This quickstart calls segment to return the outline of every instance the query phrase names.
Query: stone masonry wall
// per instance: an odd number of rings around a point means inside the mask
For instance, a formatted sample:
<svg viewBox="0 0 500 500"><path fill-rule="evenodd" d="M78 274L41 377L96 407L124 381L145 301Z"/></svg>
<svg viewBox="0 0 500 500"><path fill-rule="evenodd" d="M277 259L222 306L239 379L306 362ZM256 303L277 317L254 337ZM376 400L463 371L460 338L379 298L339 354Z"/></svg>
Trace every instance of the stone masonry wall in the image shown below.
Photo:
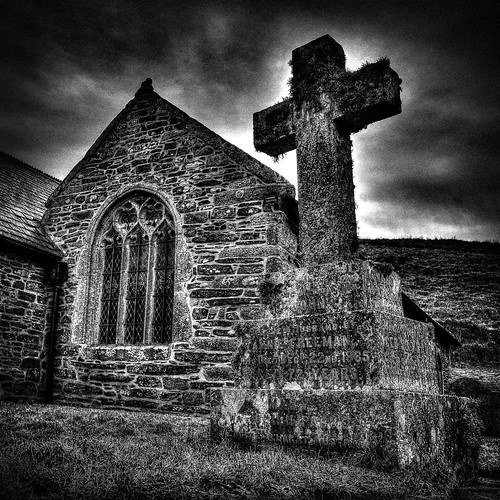
<svg viewBox="0 0 500 500"><path fill-rule="evenodd" d="M50 284L50 267L18 252L1 252L0 257L0 400L19 400L38 401L43 398L45 378L45 338L48 327L48 315L52 294Z"/></svg>
<svg viewBox="0 0 500 500"><path fill-rule="evenodd" d="M58 402L115 407L138 407L170 411L208 412L207 388L233 385L233 374L229 362L238 343L232 326L239 320L257 318L263 313L257 289L265 274L295 266L296 237L284 208L294 196L293 187L280 177L192 119L153 92L135 98L110 126L49 200L46 228L56 244L64 252L68 270L68 278L61 289L56 356L54 400ZM91 234L105 207L133 189L145 190L158 196L172 211L177 227L176 270L173 343L169 345L98 345L92 332L78 332L77 324L84 325L85 301L77 294L83 278L92 272L85 256L92 243Z"/></svg>

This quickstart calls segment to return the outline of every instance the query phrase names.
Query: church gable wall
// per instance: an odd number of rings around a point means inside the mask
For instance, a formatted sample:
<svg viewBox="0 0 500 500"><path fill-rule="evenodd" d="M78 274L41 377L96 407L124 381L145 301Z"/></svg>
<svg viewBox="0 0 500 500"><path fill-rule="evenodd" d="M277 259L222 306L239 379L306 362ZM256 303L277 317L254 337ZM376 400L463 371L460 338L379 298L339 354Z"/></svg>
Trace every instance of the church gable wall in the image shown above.
<svg viewBox="0 0 500 500"><path fill-rule="evenodd" d="M232 159L227 150L227 143L152 92L132 101L110 131L102 137L49 201L46 228L53 240L64 253L69 275L62 287L59 314L54 393L55 401L112 406L127 406L176 411L207 411L206 388L233 385L233 375L229 363L237 344L233 328L235 321L258 317L262 312L258 289L265 274L293 266L296 250L296 236L285 213L282 200L293 198L293 187L283 182L273 182ZM100 220L114 204L139 191L161 201L172 214L176 233L173 342L163 345L99 345L97 331L98 319L88 328L89 295L101 294L99 286L92 288L92 251Z"/></svg>
<svg viewBox="0 0 500 500"><path fill-rule="evenodd" d="M48 318L52 294L50 284L50 266L33 259L26 254L14 250L0 253L0 400L15 400L38 401L43 400L45 380L45 339L49 325Z"/></svg>

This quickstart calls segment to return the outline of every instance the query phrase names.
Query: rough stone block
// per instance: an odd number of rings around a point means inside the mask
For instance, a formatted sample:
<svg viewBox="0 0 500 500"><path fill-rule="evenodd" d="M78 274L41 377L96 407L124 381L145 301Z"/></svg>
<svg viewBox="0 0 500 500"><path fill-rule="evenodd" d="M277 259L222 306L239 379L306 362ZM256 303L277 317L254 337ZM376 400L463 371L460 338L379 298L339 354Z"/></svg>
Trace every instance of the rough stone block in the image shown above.
<svg viewBox="0 0 500 500"><path fill-rule="evenodd" d="M190 391L184 393L182 399L182 403L187 406L196 406L203 405L205 401L204 394L204 392L198 392Z"/></svg>
<svg viewBox="0 0 500 500"><path fill-rule="evenodd" d="M12 392L14 396L28 397L37 395L38 389L37 384L31 381L20 381L12 384ZM5 386L5 384L2 385Z"/></svg>
<svg viewBox="0 0 500 500"><path fill-rule="evenodd" d="M485 477L500 478L500 437L483 436L479 457L479 471L481 476Z"/></svg>
<svg viewBox="0 0 500 500"><path fill-rule="evenodd" d="M203 369L203 374L207 380L234 380L234 371L231 366L225 365L217 365L215 366L208 366Z"/></svg>
<svg viewBox="0 0 500 500"><path fill-rule="evenodd" d="M215 351L235 351L237 347L238 343L238 339L230 337L222 337L218 336L216 337L198 337L194 338L192 342L194 347L201 349Z"/></svg>
<svg viewBox="0 0 500 500"><path fill-rule="evenodd" d="M355 454L381 468L388 469L416 466L423 468L448 463L461 477L470 478L476 475L479 444L479 427L468 399L451 396L433 395L394 391L309 391L287 390L211 389L211 431L214 439L225 437L256 444L277 443L343 454Z"/></svg>
<svg viewBox="0 0 500 500"><path fill-rule="evenodd" d="M432 325L371 310L363 310L270 319L257 321L242 321L236 325L236 333L242 340L233 362L237 382L241 387L260 388L349 389L370 387L431 392L440 392L440 387L436 366L436 346L432 339Z"/></svg>
<svg viewBox="0 0 500 500"><path fill-rule="evenodd" d="M89 379L93 381L108 383L127 383L131 382L134 378L134 376L121 373L105 372L101 372L97 371L90 374ZM69 378L67 373L65 376Z"/></svg>
<svg viewBox="0 0 500 500"><path fill-rule="evenodd" d="M32 293L26 292L20 290L18 293L18 297L21 301L22 300L29 302L34 302L36 298L36 295Z"/></svg>
<svg viewBox="0 0 500 500"><path fill-rule="evenodd" d="M174 352L175 360L180 362L189 363L193 365L198 365L196 371L199 371L199 363L223 363L231 361L234 352L212 352L204 350L192 349ZM178 368L182 371L183 366L176 366L172 365L172 369ZM171 374L175 374L172 370Z"/></svg>
<svg viewBox="0 0 500 500"><path fill-rule="evenodd" d="M261 292L263 301L269 308L272 315L278 317L284 317L297 315L367 309L373 309L397 315L403 316L400 283L399 276L392 271L392 266L358 260L336 262L319 266L292 269L284 273L272 273L261 286Z"/></svg>
<svg viewBox="0 0 500 500"><path fill-rule="evenodd" d="M135 382L138 386L143 387L161 387L162 385L161 379L159 377L149 376L138 376Z"/></svg>
<svg viewBox="0 0 500 500"><path fill-rule="evenodd" d="M162 382L163 380L163 388L166 390L186 390L188 387L188 380L183 378L163 377Z"/></svg>
<svg viewBox="0 0 500 500"><path fill-rule="evenodd" d="M201 289L196 289L191 292L191 297L196 298L204 298L227 297L236 297L242 294L243 290L241 289L211 289Z"/></svg>
<svg viewBox="0 0 500 500"><path fill-rule="evenodd" d="M89 220L91 219L93 215L93 211L91 210L83 210L81 211L75 211L71 213L71 219L79 221L85 220Z"/></svg>
<svg viewBox="0 0 500 500"><path fill-rule="evenodd" d="M31 357L26 357L24 358L23 358L20 365L21 369L39 369L40 367L40 360L39 358Z"/></svg>
<svg viewBox="0 0 500 500"><path fill-rule="evenodd" d="M216 264L206 264L197 266L197 275L211 275L228 274L232 274L233 270L232 266L228 265Z"/></svg>
<svg viewBox="0 0 500 500"><path fill-rule="evenodd" d="M101 388L89 384L68 382L63 385L63 390L65 394L82 395L99 395L103 392Z"/></svg>
<svg viewBox="0 0 500 500"><path fill-rule="evenodd" d="M178 375L198 372L199 368L192 365L183 365L164 363L141 363L128 366L126 371L129 373L151 375Z"/></svg>

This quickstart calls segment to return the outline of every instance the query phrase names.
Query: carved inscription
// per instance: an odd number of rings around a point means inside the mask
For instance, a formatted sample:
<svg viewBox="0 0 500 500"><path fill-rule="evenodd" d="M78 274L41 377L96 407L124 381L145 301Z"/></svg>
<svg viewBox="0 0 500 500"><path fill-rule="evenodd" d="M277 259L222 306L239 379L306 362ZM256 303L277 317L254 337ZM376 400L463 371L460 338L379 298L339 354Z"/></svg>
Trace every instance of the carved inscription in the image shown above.
<svg viewBox="0 0 500 500"><path fill-rule="evenodd" d="M300 412L294 407L292 398L286 392L281 394L272 394L269 400L270 430L271 433L276 440L284 444L289 444L297 442L298 438L296 427L298 417L301 416ZM282 411L284 406L287 411Z"/></svg>
<svg viewBox="0 0 500 500"><path fill-rule="evenodd" d="M364 322L361 329L359 315L311 315L286 319L274 320L261 326L258 333L250 338L246 347L247 354L242 356L241 369L243 377L251 379L251 386L283 388L288 383L297 384L302 388L319 389L351 388L366 385L371 377L370 368L376 361L370 348L369 336L369 325ZM364 338L359 332L365 333Z"/></svg>
<svg viewBox="0 0 500 500"><path fill-rule="evenodd" d="M307 315L275 319L241 325L242 345L235 363L235 369L238 374L238 386L251 388L300 389L351 389L367 387L433 392L439 392L436 361L436 347L432 340L432 326L404 318L400 318L374 311L352 311L346 312Z"/></svg>
<svg viewBox="0 0 500 500"><path fill-rule="evenodd" d="M270 433L274 441L284 444L299 444L305 446L328 446L361 444L366 437L362 434L362 430L357 421L345 422L338 418L339 412L333 411L326 418L317 419L317 414L324 412L326 408L336 408L339 401L335 401L333 406L324 405L325 401L317 398L313 394L306 392L299 396L296 391L273 391L269 396Z"/></svg>
<svg viewBox="0 0 500 500"><path fill-rule="evenodd" d="M331 308L333 302L335 305L334 298L325 294L317 296L317 290L311 283L307 283L304 289L298 298L297 308L301 311L306 311L310 314L315 314L327 312L329 307ZM330 291L329 295L333 295L332 291Z"/></svg>

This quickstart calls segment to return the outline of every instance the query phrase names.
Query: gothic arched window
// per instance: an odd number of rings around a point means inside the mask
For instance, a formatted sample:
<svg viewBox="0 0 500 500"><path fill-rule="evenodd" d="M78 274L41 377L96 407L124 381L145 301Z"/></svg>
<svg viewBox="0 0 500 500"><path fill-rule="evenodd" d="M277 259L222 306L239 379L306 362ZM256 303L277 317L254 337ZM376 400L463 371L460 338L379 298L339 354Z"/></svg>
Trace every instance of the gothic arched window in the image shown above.
<svg viewBox="0 0 500 500"><path fill-rule="evenodd" d="M154 197L141 193L127 199L113 208L104 225L99 243L102 259L102 287L100 299L99 344L134 344L167 343L172 340L172 330L175 248L175 232L172 216L163 204Z"/></svg>

